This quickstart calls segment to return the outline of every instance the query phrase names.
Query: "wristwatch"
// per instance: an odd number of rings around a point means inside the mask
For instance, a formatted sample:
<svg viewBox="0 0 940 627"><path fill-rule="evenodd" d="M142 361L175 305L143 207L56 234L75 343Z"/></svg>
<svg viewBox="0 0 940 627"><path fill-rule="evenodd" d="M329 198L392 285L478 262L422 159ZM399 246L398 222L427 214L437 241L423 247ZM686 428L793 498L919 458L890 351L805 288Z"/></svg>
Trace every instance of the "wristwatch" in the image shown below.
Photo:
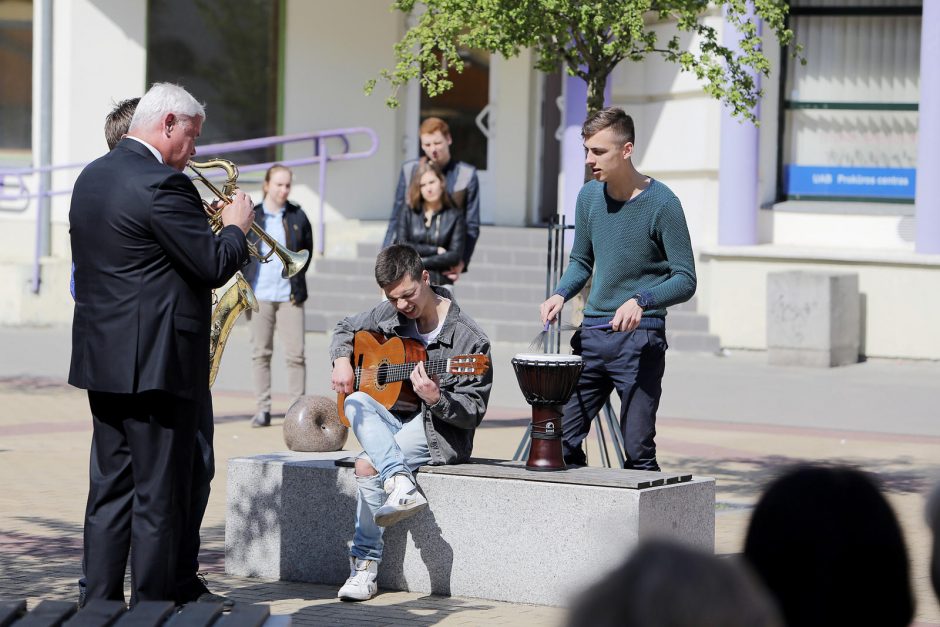
<svg viewBox="0 0 940 627"><path fill-rule="evenodd" d="M636 301L638 305L641 309L645 310L651 307L654 303L652 298L648 292L635 293L632 298Z"/></svg>

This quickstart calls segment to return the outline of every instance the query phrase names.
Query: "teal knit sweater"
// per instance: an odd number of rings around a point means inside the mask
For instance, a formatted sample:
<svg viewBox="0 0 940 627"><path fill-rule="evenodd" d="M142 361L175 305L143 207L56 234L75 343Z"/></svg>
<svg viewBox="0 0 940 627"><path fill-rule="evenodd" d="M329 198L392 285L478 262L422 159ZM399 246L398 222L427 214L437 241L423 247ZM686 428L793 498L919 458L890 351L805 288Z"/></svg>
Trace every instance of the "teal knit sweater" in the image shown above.
<svg viewBox="0 0 940 627"><path fill-rule="evenodd" d="M555 291L568 300L582 289L594 270L594 278L583 315L595 324L599 318L608 322L619 307L636 294L641 294L650 304L644 308L644 326L660 326L666 315L666 307L689 300L696 290L696 275L689 233L680 201L667 186L652 179L649 187L630 201L617 201L606 194L606 183L591 180L582 187L577 200L575 235L568 266Z"/></svg>

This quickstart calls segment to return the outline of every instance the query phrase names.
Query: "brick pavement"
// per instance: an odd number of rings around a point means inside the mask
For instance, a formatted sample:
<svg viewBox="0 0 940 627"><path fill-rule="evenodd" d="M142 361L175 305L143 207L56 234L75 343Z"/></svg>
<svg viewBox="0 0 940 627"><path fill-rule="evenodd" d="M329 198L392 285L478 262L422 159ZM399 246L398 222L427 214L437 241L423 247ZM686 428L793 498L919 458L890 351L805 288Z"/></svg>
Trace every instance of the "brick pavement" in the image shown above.
<svg viewBox="0 0 940 627"><path fill-rule="evenodd" d="M940 475L940 437L800 426L763 425L664 417L659 422L660 461L664 466L717 478L716 549L719 554L739 553L751 509L763 486L789 464L799 461L822 461L852 464L877 473L901 520L909 548L918 602L918 625L940 625L940 612L929 584L928 567L930 536L922 517L923 495ZM0 531L0 597L73 599L80 567L82 514L87 487L87 466L90 431L85 394L64 385L60 378L0 377ZM216 446L219 465L204 529L203 561L214 590L242 601L270 603L273 613L292 613L297 624L316 625L442 624L447 625L561 625L563 609L385 591L367 604L349 604L336 601L334 587L236 578L224 575L223 554L225 475L225 458L284 449L278 418L271 429L250 429L247 422L254 406L250 393L229 390L216 393ZM476 455L508 459L515 450L526 423L527 409L523 406L495 408L477 436ZM589 455L598 459L591 437ZM275 396L276 408L285 402L284 396ZM354 440L345 448L356 449Z"/></svg>

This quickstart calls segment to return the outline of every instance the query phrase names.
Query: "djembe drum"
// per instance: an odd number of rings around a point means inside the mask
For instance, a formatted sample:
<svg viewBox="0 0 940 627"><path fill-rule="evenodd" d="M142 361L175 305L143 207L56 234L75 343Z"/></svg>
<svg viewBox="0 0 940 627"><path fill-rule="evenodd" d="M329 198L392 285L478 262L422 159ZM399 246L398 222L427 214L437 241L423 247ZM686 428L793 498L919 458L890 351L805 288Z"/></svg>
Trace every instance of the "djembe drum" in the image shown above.
<svg viewBox="0 0 940 627"><path fill-rule="evenodd" d="M579 355L535 354L516 354L512 361L519 385L527 402L532 406L531 441L530 451L526 465L526 469L541 471L565 470L562 449L561 415L563 407L571 396L583 367L582 359Z"/></svg>

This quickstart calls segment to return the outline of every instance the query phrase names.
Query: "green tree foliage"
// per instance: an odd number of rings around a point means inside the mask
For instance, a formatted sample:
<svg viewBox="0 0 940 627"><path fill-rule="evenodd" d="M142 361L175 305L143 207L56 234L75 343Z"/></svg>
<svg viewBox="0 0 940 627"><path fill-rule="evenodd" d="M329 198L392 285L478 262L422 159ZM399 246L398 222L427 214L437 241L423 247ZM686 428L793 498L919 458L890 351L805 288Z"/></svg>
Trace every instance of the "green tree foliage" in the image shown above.
<svg viewBox="0 0 940 627"><path fill-rule="evenodd" d="M752 73L767 76L771 65L761 49L762 42L745 0L728 0L712 3L696 0L394 0L391 9L414 15L416 22L395 46L396 65L366 83L366 92L371 94L380 78L392 86L387 106L398 107L397 90L408 81L416 79L432 98L452 87L447 70L463 71L460 48L479 48L511 59L525 47L534 50L537 69L551 73L561 66L587 83L588 112L604 107L603 91L609 74L621 60L638 61L655 54L698 76L706 92L730 106L735 115L754 120L752 110L761 94ZM752 0L754 13L783 46L790 44L793 34L786 26L787 3L783 0ZM707 23L706 16L724 7L728 21L743 34L739 53L721 44L719 32ZM671 35L663 42L656 28L664 23L675 25ZM691 36L692 46L681 44Z"/></svg>

